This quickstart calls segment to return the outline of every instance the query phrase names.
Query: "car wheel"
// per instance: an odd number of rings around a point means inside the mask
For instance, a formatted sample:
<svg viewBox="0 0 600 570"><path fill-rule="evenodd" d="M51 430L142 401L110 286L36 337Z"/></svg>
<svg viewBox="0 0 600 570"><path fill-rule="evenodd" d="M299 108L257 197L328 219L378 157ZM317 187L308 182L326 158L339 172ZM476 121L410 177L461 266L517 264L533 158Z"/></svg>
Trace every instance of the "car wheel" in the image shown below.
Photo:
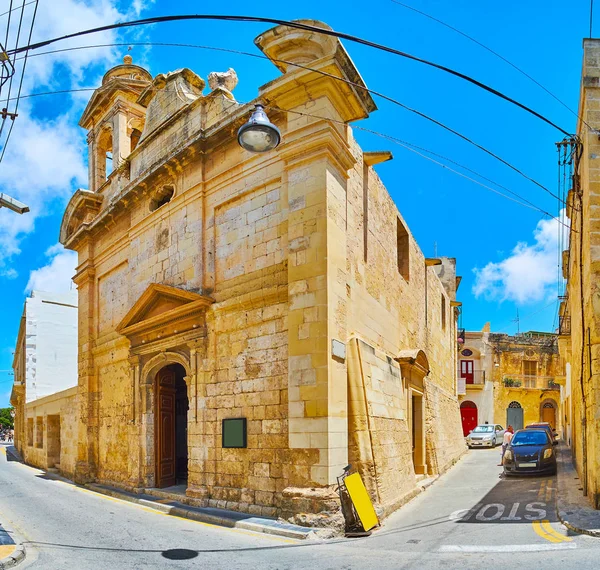
<svg viewBox="0 0 600 570"><path fill-rule="evenodd" d="M492 447L496 447L497 443L496 439L494 438L492 441Z"/></svg>

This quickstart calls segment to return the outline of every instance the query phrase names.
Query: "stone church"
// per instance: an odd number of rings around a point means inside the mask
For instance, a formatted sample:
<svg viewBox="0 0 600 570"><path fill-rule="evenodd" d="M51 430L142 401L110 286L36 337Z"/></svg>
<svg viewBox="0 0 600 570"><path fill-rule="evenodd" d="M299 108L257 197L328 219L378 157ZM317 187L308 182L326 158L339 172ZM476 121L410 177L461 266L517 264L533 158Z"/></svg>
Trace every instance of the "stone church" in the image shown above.
<svg viewBox="0 0 600 570"><path fill-rule="evenodd" d="M259 36L254 42L282 74L259 89L255 102L238 104L233 93L237 79L234 71L210 74L207 83L188 68L153 76L126 56L122 64L109 70L88 103L79 125L88 131L89 188L76 191L67 206L60 231L60 243L78 253L79 347L74 476L77 481L97 481L136 491L157 487L185 493L189 502L299 520L303 513L327 515L338 510L335 480L349 462L360 472L381 514L390 512L417 492L419 478L446 470L464 451L456 387L456 277L454 259L426 259L373 167L393 157L386 151L363 152L353 138L349 123L366 118L377 108L354 65L338 38L279 25ZM282 135L279 147L255 154L239 146L236 134L260 102Z"/></svg>

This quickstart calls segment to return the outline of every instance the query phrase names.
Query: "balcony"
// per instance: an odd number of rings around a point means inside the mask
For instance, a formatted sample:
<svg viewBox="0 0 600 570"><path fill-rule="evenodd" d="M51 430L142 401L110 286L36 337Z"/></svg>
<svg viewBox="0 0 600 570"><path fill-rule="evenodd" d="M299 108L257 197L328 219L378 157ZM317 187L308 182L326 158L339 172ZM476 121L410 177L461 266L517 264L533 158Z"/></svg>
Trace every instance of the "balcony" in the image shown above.
<svg viewBox="0 0 600 570"><path fill-rule="evenodd" d="M560 385L555 381L555 377L551 376L518 375L517 375L505 375L502 382L506 388L523 389L548 390L560 390Z"/></svg>
<svg viewBox="0 0 600 570"><path fill-rule="evenodd" d="M458 391L459 395L464 395L470 390L481 390L484 388L485 380L485 370L474 370L467 378L459 369L458 374Z"/></svg>

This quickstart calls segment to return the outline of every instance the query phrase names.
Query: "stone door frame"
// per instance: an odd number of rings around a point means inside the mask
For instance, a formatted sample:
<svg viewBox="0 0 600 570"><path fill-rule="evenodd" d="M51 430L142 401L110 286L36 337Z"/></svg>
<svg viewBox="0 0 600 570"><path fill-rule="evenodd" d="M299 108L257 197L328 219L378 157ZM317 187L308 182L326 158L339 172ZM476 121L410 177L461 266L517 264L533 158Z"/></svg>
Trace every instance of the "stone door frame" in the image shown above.
<svg viewBox="0 0 600 570"><path fill-rule="evenodd" d="M142 366L141 361L142 357L137 357L138 363L137 367L139 382L139 407L136 407L136 416L135 420L139 425L139 450L140 454L139 463L139 478L140 486L144 488L154 488L156 484L156 453L155 430L155 382L156 374L164 367L173 364L180 364L185 370L184 380L187 388L189 405L188 416L188 425L192 420L192 404L193 398L191 392L192 378L195 373L193 369L191 355L192 349L184 348L177 350L170 350L156 351ZM190 454L188 450L188 472L189 470ZM134 377L134 387L136 382Z"/></svg>

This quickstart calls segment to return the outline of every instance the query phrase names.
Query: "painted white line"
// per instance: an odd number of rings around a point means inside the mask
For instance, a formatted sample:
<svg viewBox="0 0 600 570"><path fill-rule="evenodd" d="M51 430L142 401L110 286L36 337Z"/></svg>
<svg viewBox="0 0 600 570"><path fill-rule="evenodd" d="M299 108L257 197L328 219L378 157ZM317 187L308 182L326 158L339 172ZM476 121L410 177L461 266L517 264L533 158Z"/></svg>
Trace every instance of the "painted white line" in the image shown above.
<svg viewBox="0 0 600 570"><path fill-rule="evenodd" d="M576 543L564 543L556 544L551 543L547 544L530 544L500 545L449 545L441 546L438 551L442 553L489 553L512 552L527 552L550 551L573 549L577 548Z"/></svg>

